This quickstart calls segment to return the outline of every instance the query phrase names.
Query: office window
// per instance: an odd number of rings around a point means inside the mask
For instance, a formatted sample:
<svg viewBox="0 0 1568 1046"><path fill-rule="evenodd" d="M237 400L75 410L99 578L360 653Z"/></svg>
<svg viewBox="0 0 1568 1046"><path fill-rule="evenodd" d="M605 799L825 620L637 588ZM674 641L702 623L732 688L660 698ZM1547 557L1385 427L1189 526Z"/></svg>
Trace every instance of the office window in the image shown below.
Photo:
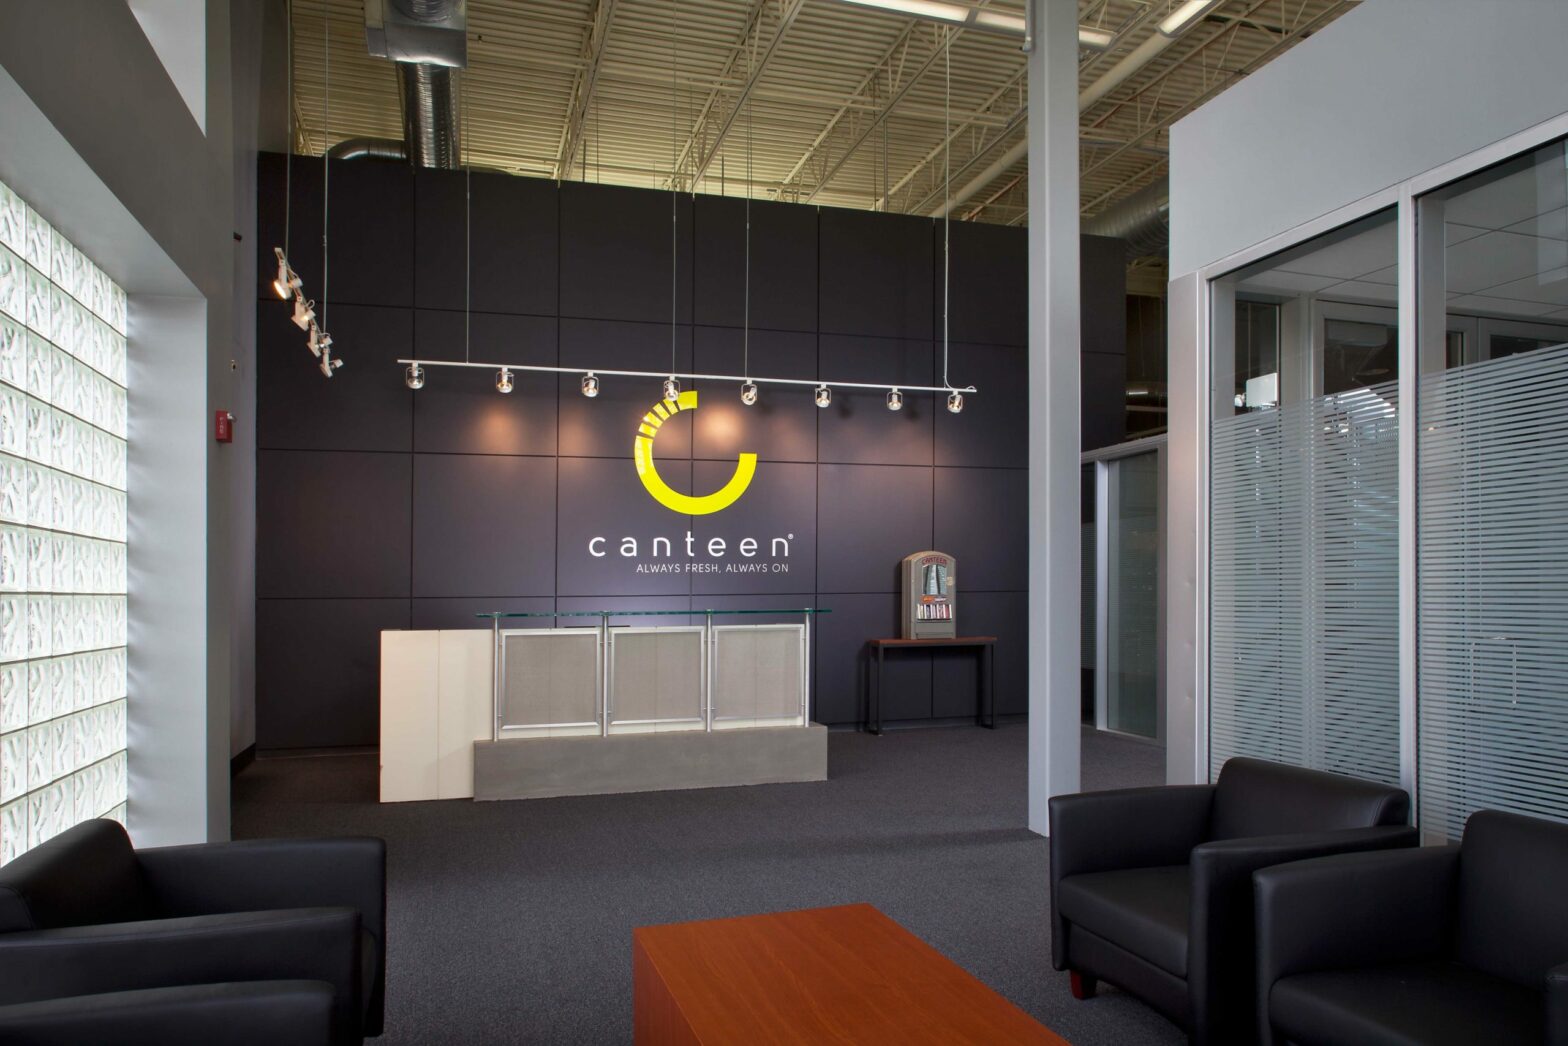
<svg viewBox="0 0 1568 1046"><path fill-rule="evenodd" d="M1389 209L1211 283L1213 327L1210 516L1210 757L1212 774L1231 756L1248 755L1394 782L1399 778L1398 613L1397 248L1395 212Z"/></svg>
<svg viewBox="0 0 1568 1046"><path fill-rule="evenodd" d="M0 183L0 862L5 862L80 821L106 815L124 820L126 798L127 479L126 298L122 290L13 192Z"/></svg>
<svg viewBox="0 0 1568 1046"><path fill-rule="evenodd" d="M1469 813L1491 807L1568 821L1568 468L1568 441L1563 422L1563 389L1568 386L1568 165L1562 141L1441 189L1419 200L1418 234L1442 239L1441 261L1418 272L1419 423L1418 428L1418 766L1420 823L1430 839L1459 838ZM1457 349L1434 321L1446 312L1446 328L1468 325L1469 338Z"/></svg>

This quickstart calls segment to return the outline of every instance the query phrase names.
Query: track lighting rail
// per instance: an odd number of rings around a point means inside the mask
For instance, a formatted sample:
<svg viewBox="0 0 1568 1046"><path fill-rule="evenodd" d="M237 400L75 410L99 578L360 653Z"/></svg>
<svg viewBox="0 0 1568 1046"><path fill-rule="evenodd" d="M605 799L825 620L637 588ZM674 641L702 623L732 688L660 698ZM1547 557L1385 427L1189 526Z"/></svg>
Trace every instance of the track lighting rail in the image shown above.
<svg viewBox="0 0 1568 1046"><path fill-rule="evenodd" d="M641 378L664 380L670 378L690 380L799 386L816 388L823 386L839 389L871 389L887 391L978 394L976 386L934 386L886 383L846 382L814 379L795 379L752 376L633 370L617 370L592 367L572 367L484 362L473 362L404 358L396 361L400 367L436 368L443 367L497 371L523 372Z"/></svg>

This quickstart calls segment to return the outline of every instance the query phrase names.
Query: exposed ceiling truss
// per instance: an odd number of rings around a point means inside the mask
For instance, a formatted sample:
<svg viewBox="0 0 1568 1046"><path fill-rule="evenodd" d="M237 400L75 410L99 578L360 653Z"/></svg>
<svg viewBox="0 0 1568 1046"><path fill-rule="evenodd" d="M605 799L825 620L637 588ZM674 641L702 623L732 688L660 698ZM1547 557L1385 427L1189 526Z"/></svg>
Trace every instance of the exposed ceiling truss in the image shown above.
<svg viewBox="0 0 1568 1046"><path fill-rule="evenodd" d="M469 67L461 79L468 162L537 177L584 180L927 214L947 205L946 173L967 198L954 201L953 217L1015 225L1027 222L1025 57L1014 39L823 0L468 0ZM1080 24L1111 31L1116 41L1104 52L1080 50L1080 91L1112 70L1132 71L1080 112L1082 210L1089 217L1166 174L1169 127L1174 121L1352 8L1357 0L1222 0L1146 62L1123 65L1181 0L1079 0ZM301 147L313 152L346 137L400 137L399 98L391 65L365 53L363 0L293 0L295 97ZM332 22L331 108L323 115L323 18ZM970 0L977 6L1018 15L1021 0Z"/></svg>

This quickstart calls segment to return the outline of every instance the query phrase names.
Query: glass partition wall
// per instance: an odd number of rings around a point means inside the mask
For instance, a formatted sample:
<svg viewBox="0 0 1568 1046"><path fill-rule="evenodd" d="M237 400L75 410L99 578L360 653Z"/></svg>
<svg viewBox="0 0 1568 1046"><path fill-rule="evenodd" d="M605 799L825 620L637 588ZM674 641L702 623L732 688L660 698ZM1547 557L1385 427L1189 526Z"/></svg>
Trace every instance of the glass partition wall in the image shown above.
<svg viewBox="0 0 1568 1046"><path fill-rule="evenodd" d="M1398 371L1396 214L1390 209L1212 282L1211 556L1210 759L1212 774L1231 756L1248 755L1390 781L1399 780L1398 579Z"/></svg>
<svg viewBox="0 0 1568 1046"><path fill-rule="evenodd" d="M1457 838L1469 813L1487 807L1568 820L1568 430L1564 422L1563 391L1568 385L1568 170L1563 143L1559 141L1418 198L1418 235L1427 243L1418 254L1419 403L1418 450L1418 774L1420 823L1430 838ZM1458 312L1470 316L1472 337L1457 348L1442 333Z"/></svg>
<svg viewBox="0 0 1568 1046"><path fill-rule="evenodd" d="M1404 784L1415 794L1418 819L1429 841L1456 838L1475 809L1505 809L1568 821L1568 427L1562 422L1561 391L1568 376L1568 159L1561 140L1447 182L1433 174L1405 184L1395 205L1209 281L1208 758L1211 775L1232 755L1252 755Z"/></svg>

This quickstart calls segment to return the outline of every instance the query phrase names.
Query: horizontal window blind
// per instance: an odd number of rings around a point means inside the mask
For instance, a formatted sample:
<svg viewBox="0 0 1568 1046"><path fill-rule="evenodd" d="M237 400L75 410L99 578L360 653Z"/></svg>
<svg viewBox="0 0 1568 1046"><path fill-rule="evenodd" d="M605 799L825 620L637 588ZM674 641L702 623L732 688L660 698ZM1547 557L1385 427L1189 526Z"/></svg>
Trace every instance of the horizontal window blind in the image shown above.
<svg viewBox="0 0 1568 1046"><path fill-rule="evenodd" d="M123 291L14 193L0 184L0 862L7 861L80 821L105 815L124 820L126 798L126 575L126 300Z"/></svg>
<svg viewBox="0 0 1568 1046"><path fill-rule="evenodd" d="M1214 421L1211 451L1211 584L1210 769L1213 776L1231 756L1246 755L1393 782L1398 780L1398 449L1396 383L1387 383Z"/></svg>
<svg viewBox="0 0 1568 1046"><path fill-rule="evenodd" d="M1470 812L1491 807L1568 822L1568 431L1564 427L1564 390L1568 388L1568 346L1559 346L1425 375L1420 382L1418 512L1419 806L1424 831L1457 839Z"/></svg>

